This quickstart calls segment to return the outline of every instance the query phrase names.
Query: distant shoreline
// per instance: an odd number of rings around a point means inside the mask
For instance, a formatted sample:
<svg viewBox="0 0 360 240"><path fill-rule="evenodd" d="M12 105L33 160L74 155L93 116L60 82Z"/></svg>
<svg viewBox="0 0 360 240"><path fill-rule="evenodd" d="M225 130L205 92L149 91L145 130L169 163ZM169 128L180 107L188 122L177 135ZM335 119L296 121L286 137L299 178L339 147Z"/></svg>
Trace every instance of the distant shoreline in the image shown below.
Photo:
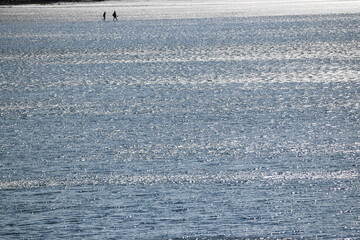
<svg viewBox="0 0 360 240"><path fill-rule="evenodd" d="M74 2L72 3L90 2L102 2L107 0L0 0L0 5L15 5L34 4L42 4L46 5L49 4L53 4L65 2L69 3Z"/></svg>

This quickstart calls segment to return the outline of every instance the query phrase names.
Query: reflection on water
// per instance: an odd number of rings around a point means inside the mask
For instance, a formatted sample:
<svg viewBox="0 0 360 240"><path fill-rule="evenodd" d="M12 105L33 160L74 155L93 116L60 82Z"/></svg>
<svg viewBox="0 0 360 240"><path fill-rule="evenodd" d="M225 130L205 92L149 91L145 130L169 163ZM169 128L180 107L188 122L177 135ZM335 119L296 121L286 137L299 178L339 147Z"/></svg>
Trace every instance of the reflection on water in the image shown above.
<svg viewBox="0 0 360 240"><path fill-rule="evenodd" d="M0 192L1 236L5 239L39 238L134 239L230 239L253 238L355 238L360 234L359 223L359 73L358 14L338 15L288 16L201 19L129 20L117 23L85 22L10 22L1 24L0 49L0 122Z"/></svg>

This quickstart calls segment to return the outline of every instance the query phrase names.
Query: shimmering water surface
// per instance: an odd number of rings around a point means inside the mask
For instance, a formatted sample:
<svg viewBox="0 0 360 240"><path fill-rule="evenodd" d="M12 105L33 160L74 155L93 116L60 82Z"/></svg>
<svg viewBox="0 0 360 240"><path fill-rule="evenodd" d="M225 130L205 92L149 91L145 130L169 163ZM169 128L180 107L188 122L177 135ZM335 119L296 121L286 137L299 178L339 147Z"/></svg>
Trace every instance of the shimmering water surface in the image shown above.
<svg viewBox="0 0 360 240"><path fill-rule="evenodd" d="M109 17L116 4L69 6L1 8L0 43L0 239L233 239L254 238L357 239L360 235L359 137L360 103L360 45L359 38L360 14L352 11L359 8L359 2L346 13L339 2L325 14L277 14L255 16L256 8L248 16L239 8L218 8L204 2L200 5L180 1L182 13L170 8L176 15L172 19L160 5L152 5L149 9L137 2L121 9L120 22L94 20L88 13L107 9ZM78 10L75 20L68 17ZM130 17L133 10L137 15Z"/></svg>

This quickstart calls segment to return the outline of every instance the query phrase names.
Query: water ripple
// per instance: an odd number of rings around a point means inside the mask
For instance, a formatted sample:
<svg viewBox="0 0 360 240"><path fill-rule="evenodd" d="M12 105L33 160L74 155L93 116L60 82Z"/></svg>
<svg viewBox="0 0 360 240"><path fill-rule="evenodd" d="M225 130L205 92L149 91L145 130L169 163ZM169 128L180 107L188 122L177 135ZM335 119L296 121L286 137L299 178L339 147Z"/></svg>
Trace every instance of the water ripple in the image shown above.
<svg viewBox="0 0 360 240"><path fill-rule="evenodd" d="M324 171L302 172L284 172L268 173L244 172L228 173L222 172L215 174L186 174L164 175L159 174L153 175L139 175L127 176L110 174L108 175L97 175L94 177L88 177L86 176L69 180L54 180L50 179L44 180L25 180L0 182L0 189L6 190L7 189L34 188L44 187L67 186L100 185L143 185L166 184L199 184L210 183L246 184L247 182L262 181L296 181L305 180L309 181L322 180L347 180L359 178L359 173L355 170L351 170L349 171L342 171L328 172Z"/></svg>

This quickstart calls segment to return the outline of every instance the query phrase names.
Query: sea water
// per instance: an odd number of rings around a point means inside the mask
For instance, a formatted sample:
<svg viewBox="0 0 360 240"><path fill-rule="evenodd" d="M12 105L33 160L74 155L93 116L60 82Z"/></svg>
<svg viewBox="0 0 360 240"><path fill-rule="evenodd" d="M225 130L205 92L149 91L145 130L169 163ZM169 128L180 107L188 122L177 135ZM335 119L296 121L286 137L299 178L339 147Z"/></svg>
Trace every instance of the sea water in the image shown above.
<svg viewBox="0 0 360 240"><path fill-rule="evenodd" d="M280 239L358 239L360 235L359 135L360 111L360 52L359 31L360 21L359 2L327 1L328 9L320 6L313 15L313 2L297 1L303 5L290 5L289 10L274 7L267 11L234 2L219 6L204 2L177 1L152 4L148 2L37 6L1 8L0 43L0 239L7 239ZM119 22L113 22L109 15L118 8ZM100 21L104 9L109 16L105 22ZM353 7L340 8L351 2Z"/></svg>

